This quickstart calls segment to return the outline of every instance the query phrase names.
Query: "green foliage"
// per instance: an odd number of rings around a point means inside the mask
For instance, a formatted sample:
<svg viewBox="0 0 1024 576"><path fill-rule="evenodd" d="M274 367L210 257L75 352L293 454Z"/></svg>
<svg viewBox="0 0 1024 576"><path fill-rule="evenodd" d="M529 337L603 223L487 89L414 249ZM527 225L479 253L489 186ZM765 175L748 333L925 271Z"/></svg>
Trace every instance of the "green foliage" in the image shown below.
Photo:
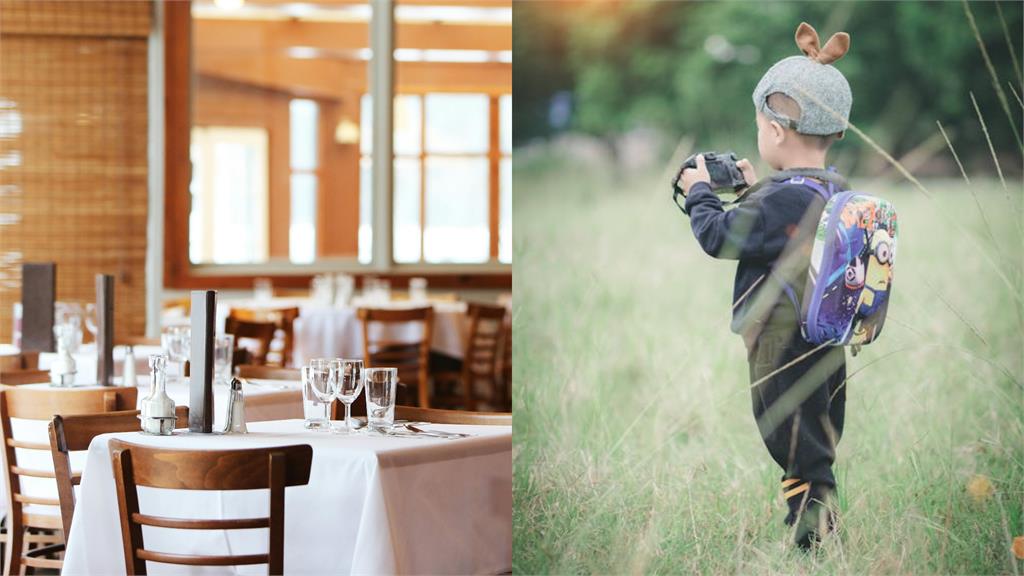
<svg viewBox="0 0 1024 576"><path fill-rule="evenodd" d="M547 146L534 160L517 156L515 220L516 297L514 313L514 572L519 573L805 574L809 573L1020 574L1024 563L1013 564L1009 541L1024 532L1024 335L1015 294L1021 295L1019 196L1008 203L999 181L972 181L991 224L992 240L963 181L926 181L934 202L906 183L884 187L900 213L901 231L893 297L883 335L849 363L846 430L838 449L841 536L811 558L788 547L778 470L762 445L751 412L745 351L741 339L728 330L734 263L707 258L694 241L687 219L668 201L665 184L655 173L613 184L605 168L557 161L556 151ZM977 474L990 478L995 495L975 502L965 486ZM978 251L986 250L1016 286L1010 290ZM949 217L957 218L967 233L950 233ZM1010 190L1022 189L1018 180L1008 183ZM977 327L984 342L964 323Z"/></svg>
<svg viewBox="0 0 1024 576"><path fill-rule="evenodd" d="M705 142L754 136L751 94L760 76L778 59L799 53L792 37L797 24L804 19L814 25L825 40L838 29L851 33L851 51L836 65L849 79L855 96L851 120L898 155L934 135L936 119L956 133L955 142L967 157L988 154L967 94L973 90L988 121L997 150L1009 152L1017 147L960 2L563 2L519 2L514 9L515 42L514 67L516 101L515 138L517 145L551 134L546 115L551 93L571 89L574 103L573 129L598 136L614 136L636 127L656 127L674 139L685 133ZM994 3L973 2L971 8L1005 91L1009 81L1022 93ZM1001 4L1019 58L1021 51L1022 3ZM734 57L716 60L705 47L709 37L718 35L735 51ZM1021 107L1007 91L1016 118L1021 117Z"/></svg>

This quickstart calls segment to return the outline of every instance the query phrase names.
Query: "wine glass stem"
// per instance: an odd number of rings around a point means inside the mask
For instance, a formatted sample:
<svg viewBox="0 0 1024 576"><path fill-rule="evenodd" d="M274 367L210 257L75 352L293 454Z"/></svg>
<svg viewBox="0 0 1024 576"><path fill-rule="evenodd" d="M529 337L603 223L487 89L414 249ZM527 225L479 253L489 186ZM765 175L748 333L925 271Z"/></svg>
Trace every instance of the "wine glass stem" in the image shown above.
<svg viewBox="0 0 1024 576"><path fill-rule="evenodd" d="M352 432L351 417L351 404L345 402L345 418L346 432Z"/></svg>

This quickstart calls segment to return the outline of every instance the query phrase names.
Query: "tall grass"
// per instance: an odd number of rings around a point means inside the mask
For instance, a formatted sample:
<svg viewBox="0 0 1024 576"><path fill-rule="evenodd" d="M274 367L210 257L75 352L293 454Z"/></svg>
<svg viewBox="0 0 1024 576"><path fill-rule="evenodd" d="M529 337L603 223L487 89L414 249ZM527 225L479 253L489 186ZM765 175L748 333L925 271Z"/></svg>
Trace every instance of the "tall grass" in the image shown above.
<svg viewBox="0 0 1024 576"><path fill-rule="evenodd" d="M899 572L922 573L1021 573L1010 552L1010 537L1024 534L1024 345L1016 309L1020 297L963 233L994 239L1020 264L1021 240L998 181L971 178L976 200L961 181L927 181L928 198L906 183L873 190L871 182L855 182L858 188L883 194L895 203L901 222L893 298L883 336L849 363L847 422L835 469L839 481L840 533L815 556L799 554L788 543L777 468L764 449L752 416L745 352L741 339L728 331L734 263L709 259L694 242L687 219L669 201L666 180L653 173L616 181L599 166L580 166L546 151L532 159L516 151L516 221L514 568L517 573L714 573ZM994 490L969 493L969 483L982 476ZM954 214L963 232L948 226L947 214ZM1020 181L1007 181L1011 190L1021 190Z"/></svg>

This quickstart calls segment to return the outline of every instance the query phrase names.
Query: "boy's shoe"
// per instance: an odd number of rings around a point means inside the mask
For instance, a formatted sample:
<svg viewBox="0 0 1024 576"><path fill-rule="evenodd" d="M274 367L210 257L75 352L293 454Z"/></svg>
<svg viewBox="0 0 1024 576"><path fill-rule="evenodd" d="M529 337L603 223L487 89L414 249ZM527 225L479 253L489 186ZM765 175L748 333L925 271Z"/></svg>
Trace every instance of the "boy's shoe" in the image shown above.
<svg viewBox="0 0 1024 576"><path fill-rule="evenodd" d="M834 490L830 487L825 485L813 485L809 482L802 482L798 479L788 479L783 481L784 496L789 507L789 512L784 522L788 526L797 525L794 536L794 542L801 549L809 549L820 543L824 536L834 531L836 522L835 515L830 505Z"/></svg>

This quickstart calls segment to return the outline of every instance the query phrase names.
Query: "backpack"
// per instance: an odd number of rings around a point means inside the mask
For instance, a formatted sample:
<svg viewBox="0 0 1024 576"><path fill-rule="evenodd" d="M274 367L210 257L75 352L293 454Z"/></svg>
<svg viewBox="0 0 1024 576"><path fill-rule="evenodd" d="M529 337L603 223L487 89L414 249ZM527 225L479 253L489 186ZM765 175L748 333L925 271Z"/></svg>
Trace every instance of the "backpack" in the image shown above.
<svg viewBox="0 0 1024 576"><path fill-rule="evenodd" d="M785 182L805 185L813 189L826 200L826 204L816 229L802 302L797 302L795 291L782 279L783 289L798 310L803 338L813 344L849 345L857 347L875 341L883 327L891 291L898 230L897 215L893 205L884 199L856 191L838 191L834 182L826 176L829 188L798 174Z"/></svg>

